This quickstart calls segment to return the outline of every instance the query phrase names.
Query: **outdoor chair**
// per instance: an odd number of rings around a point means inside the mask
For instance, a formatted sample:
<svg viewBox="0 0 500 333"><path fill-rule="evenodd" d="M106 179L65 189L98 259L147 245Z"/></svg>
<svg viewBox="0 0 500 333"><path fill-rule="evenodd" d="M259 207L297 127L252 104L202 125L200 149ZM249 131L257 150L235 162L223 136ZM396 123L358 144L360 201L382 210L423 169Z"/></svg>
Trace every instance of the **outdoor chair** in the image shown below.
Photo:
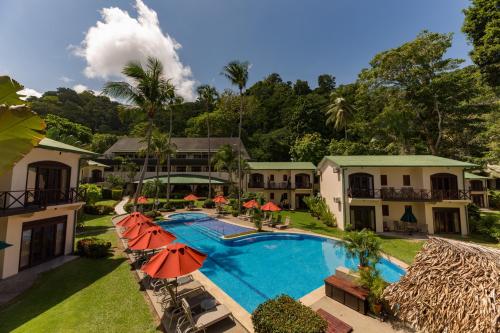
<svg viewBox="0 0 500 333"><path fill-rule="evenodd" d="M181 300L182 307L184 311L184 315L178 321L176 329L177 333L191 333L195 332L204 331L208 327L224 319L229 318L233 320L231 312L227 308L227 307L221 304L214 303L214 307L197 314L193 313L193 312L188 302L184 299Z"/></svg>
<svg viewBox="0 0 500 333"><path fill-rule="evenodd" d="M151 289L155 291L162 287L163 287L168 284L171 283L175 282L175 280L169 281L165 279L151 279L150 284ZM177 285L180 286L188 283L194 280L194 279L191 275L187 275L181 277L177 279Z"/></svg>
<svg viewBox="0 0 500 333"><path fill-rule="evenodd" d="M278 215L276 219L273 219L271 223L271 227L275 227L280 224L282 220L282 216L280 215Z"/></svg>
<svg viewBox="0 0 500 333"><path fill-rule="evenodd" d="M280 230L285 229L289 227L291 222L289 216L287 216L285 220L284 224L278 224L277 223L276 228Z"/></svg>
<svg viewBox="0 0 500 333"><path fill-rule="evenodd" d="M177 286L178 292L178 294L187 293L188 293L194 290L204 290L204 287L197 281L194 280ZM155 296L162 297L163 297L162 301L167 302L169 301L170 295L168 291L168 288L175 288L175 285L173 283L169 282L155 291L154 292ZM179 287L183 287L180 289L179 291Z"/></svg>
<svg viewBox="0 0 500 333"><path fill-rule="evenodd" d="M265 215L263 222L263 225L266 226L270 226L272 222L272 214L270 214L266 217Z"/></svg>
<svg viewBox="0 0 500 333"><path fill-rule="evenodd" d="M170 317L169 324L169 328L175 318L178 318L183 315L184 312L182 306L181 300L184 299L186 300L191 308L195 308L201 305L202 302L206 300L213 300L213 298L210 294L205 291L201 290L183 295L182 298L178 295L176 295L172 286L169 286L168 289L170 296L168 303L162 305L164 312Z"/></svg>

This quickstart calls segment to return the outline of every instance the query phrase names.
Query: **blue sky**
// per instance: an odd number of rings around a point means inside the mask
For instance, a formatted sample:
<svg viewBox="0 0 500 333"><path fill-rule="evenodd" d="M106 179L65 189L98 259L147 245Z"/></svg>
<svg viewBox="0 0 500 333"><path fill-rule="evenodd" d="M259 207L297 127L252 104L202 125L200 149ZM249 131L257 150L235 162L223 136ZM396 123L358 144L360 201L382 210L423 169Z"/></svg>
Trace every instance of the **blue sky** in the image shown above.
<svg viewBox="0 0 500 333"><path fill-rule="evenodd" d="M91 0L0 0L0 37L2 52L0 58L0 74L9 74L26 86L41 92L61 86L81 85L96 90L100 90L107 78L117 78L116 66L137 54L143 55L151 51L157 40L163 47L158 56L166 55L165 63L172 66L173 73L185 94L199 83L211 83L221 90L229 86L220 73L223 65L234 58L251 61L250 82L254 82L273 72L279 73L284 80L306 79L314 87L318 75L325 73L333 74L339 83L352 82L375 54L414 38L422 30L454 33L454 42L448 56L468 59L470 47L460 30L463 20L462 9L470 4L466 0L426 0L412 1L390 0L310 0L306 1L286 0L144 0L147 11L158 15L160 32L150 33L148 29L156 29L151 22L130 32L134 42L129 45L130 52L120 51L129 34L118 26L119 17L130 15L130 21L138 17L135 0L117 1ZM101 29L97 29L91 37L86 33L99 21L103 21L100 10L116 6L122 10L110 12L111 22L105 30L109 35L105 41L100 39ZM120 45L114 49L106 45L120 39ZM182 48L173 47L170 37L181 44ZM86 37L90 37L88 47L80 44ZM143 37L137 36L142 31Z"/></svg>

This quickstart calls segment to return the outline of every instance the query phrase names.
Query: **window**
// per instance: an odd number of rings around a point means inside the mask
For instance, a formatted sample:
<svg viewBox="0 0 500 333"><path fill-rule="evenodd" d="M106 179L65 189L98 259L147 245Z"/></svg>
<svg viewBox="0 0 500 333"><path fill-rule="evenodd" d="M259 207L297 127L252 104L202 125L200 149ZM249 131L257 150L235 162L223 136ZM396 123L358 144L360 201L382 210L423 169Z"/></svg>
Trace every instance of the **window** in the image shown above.
<svg viewBox="0 0 500 333"><path fill-rule="evenodd" d="M200 153L196 153L198 154L193 154L193 158L196 159L202 159L203 157L204 156Z"/></svg>
<svg viewBox="0 0 500 333"><path fill-rule="evenodd" d="M177 172L186 172L186 166L177 166L176 169Z"/></svg>
<svg viewBox="0 0 500 333"><path fill-rule="evenodd" d="M383 216L389 216L389 206L387 205L382 205L382 212Z"/></svg>
<svg viewBox="0 0 500 333"><path fill-rule="evenodd" d="M275 197L273 192L271 192L270 195L270 200L274 200Z"/></svg>
<svg viewBox="0 0 500 333"><path fill-rule="evenodd" d="M154 172L156 171L156 167L154 166L148 166L147 168L147 172Z"/></svg>
<svg viewBox="0 0 500 333"><path fill-rule="evenodd" d="M176 158L181 159L186 159L187 157L187 155L185 154L176 154Z"/></svg>
<svg viewBox="0 0 500 333"><path fill-rule="evenodd" d="M270 181L274 181L274 175L271 174L270 177Z"/></svg>
<svg viewBox="0 0 500 333"><path fill-rule="evenodd" d="M411 184L410 175L403 175L403 186L411 186Z"/></svg>
<svg viewBox="0 0 500 333"><path fill-rule="evenodd" d="M201 166L192 166L191 169L192 172L201 172Z"/></svg>
<svg viewBox="0 0 500 333"><path fill-rule="evenodd" d="M168 166L162 166L161 168L161 172L168 172Z"/></svg>
<svg viewBox="0 0 500 333"><path fill-rule="evenodd" d="M381 186L387 186L387 175L381 175Z"/></svg>
<svg viewBox="0 0 500 333"><path fill-rule="evenodd" d="M283 181L287 181L288 179L287 175L283 175Z"/></svg>

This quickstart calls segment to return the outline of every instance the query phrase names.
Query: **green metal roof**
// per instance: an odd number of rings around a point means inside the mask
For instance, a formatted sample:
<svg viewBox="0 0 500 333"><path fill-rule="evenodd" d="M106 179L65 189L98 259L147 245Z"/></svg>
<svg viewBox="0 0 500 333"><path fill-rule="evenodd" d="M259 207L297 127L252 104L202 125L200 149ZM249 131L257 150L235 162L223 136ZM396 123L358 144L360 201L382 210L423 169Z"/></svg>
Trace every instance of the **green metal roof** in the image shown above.
<svg viewBox="0 0 500 333"><path fill-rule="evenodd" d="M43 138L39 143L37 147L43 148L46 149L62 151L75 153L83 155L93 155L97 156L98 154L87 150L70 145L57 141L47 138Z"/></svg>
<svg viewBox="0 0 500 333"><path fill-rule="evenodd" d="M465 179L488 179L488 177L483 176L467 172L465 172L464 175Z"/></svg>
<svg viewBox="0 0 500 333"><path fill-rule="evenodd" d="M401 167L476 167L475 164L455 160L432 155L354 155L350 156L346 155L340 155L336 156L326 156L323 160L328 159L340 167Z"/></svg>
<svg viewBox="0 0 500 333"><path fill-rule="evenodd" d="M208 184L208 176L190 175L170 175L170 184L176 185L174 184L182 185L180 184L191 185L199 185ZM217 178L212 177L211 181L212 185L221 185L228 183L225 180ZM167 179L166 175L158 178L162 183L167 184ZM152 182L157 178L155 177L151 178L143 180L146 182ZM138 184L138 181L133 182Z"/></svg>
<svg viewBox="0 0 500 333"><path fill-rule="evenodd" d="M310 162L247 162L251 170L315 170L316 168L314 164Z"/></svg>

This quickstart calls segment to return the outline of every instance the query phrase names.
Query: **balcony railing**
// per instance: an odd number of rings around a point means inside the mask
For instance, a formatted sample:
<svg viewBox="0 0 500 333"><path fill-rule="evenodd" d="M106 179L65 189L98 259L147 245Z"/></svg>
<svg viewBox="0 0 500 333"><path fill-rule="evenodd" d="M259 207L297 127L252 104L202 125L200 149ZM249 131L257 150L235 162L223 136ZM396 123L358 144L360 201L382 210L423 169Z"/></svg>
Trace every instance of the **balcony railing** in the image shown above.
<svg viewBox="0 0 500 333"><path fill-rule="evenodd" d="M43 190L31 189L15 191L0 191L0 216L7 216L26 211L33 211L44 210L47 206L65 204L85 201L85 191L80 189L72 188L68 190L54 189L47 189Z"/></svg>
<svg viewBox="0 0 500 333"><path fill-rule="evenodd" d="M312 183L308 182L300 183L302 182L296 182L295 184L295 188L300 189L311 189L312 187Z"/></svg>
<svg viewBox="0 0 500 333"><path fill-rule="evenodd" d="M266 189L289 189L291 188L291 184L288 182L275 182L269 181L265 186Z"/></svg>
<svg viewBox="0 0 500 333"><path fill-rule="evenodd" d="M476 185L474 186L470 186L469 189L471 191L483 191L486 189L481 185Z"/></svg>
<svg viewBox="0 0 500 333"><path fill-rule="evenodd" d="M90 183L91 184L99 183L107 181L103 178L105 177L84 177L81 179L81 183L84 184Z"/></svg>
<svg viewBox="0 0 500 333"><path fill-rule="evenodd" d="M471 200L470 191L466 190L431 190L423 189L417 190L410 188L404 188L396 189L392 188L376 189L349 189L348 190L348 196L352 198L375 198L390 201L431 201L454 200Z"/></svg>
<svg viewBox="0 0 500 333"><path fill-rule="evenodd" d="M311 189L312 187L312 183L294 183L294 184L287 182L266 182L268 183L260 182L249 182L248 185L249 188L256 188L277 189Z"/></svg>
<svg viewBox="0 0 500 333"><path fill-rule="evenodd" d="M248 185L249 188L264 188L264 182L249 182Z"/></svg>

